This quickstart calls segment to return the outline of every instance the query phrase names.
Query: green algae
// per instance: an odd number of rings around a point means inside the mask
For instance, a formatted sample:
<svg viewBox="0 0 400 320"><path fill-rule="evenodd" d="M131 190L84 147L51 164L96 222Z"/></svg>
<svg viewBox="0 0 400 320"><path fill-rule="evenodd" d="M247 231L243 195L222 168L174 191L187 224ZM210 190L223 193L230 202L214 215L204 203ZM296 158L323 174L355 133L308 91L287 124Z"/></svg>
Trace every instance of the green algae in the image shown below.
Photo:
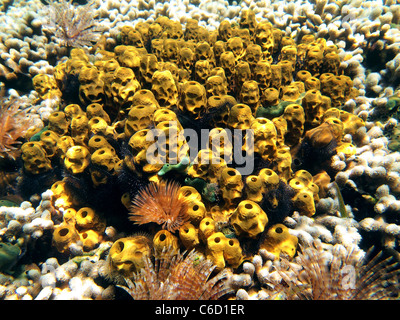
<svg viewBox="0 0 400 320"><path fill-rule="evenodd" d="M30 141L40 141L40 137L42 133L48 130L48 126L43 127L39 132L38 132L33 135L30 139Z"/></svg>
<svg viewBox="0 0 400 320"><path fill-rule="evenodd" d="M199 178L191 178L187 177L185 180L185 184L189 186L193 187L201 194L203 198L212 203L217 202L218 184L214 183L209 183L203 179Z"/></svg>
<svg viewBox="0 0 400 320"><path fill-rule="evenodd" d="M179 164L170 164L168 163L164 164L162 168L158 171L158 175L160 176L164 176L165 174L169 172L174 171L178 173L185 173L190 164L190 160L189 157L184 157Z"/></svg>
<svg viewBox="0 0 400 320"><path fill-rule="evenodd" d="M305 95L305 93L302 93L298 99L294 101L281 101L277 104L272 106L265 106L267 107L262 106L258 107L257 111L256 112L256 117L263 117L268 119L272 119L281 116L284 112L287 106L291 105L292 104L300 104L300 106Z"/></svg>
<svg viewBox="0 0 400 320"><path fill-rule="evenodd" d="M386 105L386 109L390 112L392 112L397 111L397 110L400 105L400 97L396 96L392 96L388 98L388 101Z"/></svg>
<svg viewBox="0 0 400 320"><path fill-rule="evenodd" d="M0 199L0 208L1 206L10 207L19 207L19 204L13 201L4 199Z"/></svg>
<svg viewBox="0 0 400 320"><path fill-rule="evenodd" d="M4 272L6 273L10 272L17 262L19 257L21 253L21 249L19 245L17 244L13 244L2 242L0 242L0 272Z"/></svg>

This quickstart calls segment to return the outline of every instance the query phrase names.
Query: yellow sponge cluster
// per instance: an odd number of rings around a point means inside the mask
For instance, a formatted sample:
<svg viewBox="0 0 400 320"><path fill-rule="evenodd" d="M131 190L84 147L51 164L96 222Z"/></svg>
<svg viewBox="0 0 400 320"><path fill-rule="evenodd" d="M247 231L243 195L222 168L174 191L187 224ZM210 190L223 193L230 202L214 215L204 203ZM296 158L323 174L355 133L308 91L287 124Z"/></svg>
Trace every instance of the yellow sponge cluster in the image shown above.
<svg viewBox="0 0 400 320"><path fill-rule="evenodd" d="M90 207L83 207L77 211L72 208L68 208L63 215L63 222L56 227L53 232L53 242L58 251L63 253L68 252L70 246L78 241L81 241L84 252L88 252L99 246L103 239L103 235L106 227L105 221Z"/></svg>

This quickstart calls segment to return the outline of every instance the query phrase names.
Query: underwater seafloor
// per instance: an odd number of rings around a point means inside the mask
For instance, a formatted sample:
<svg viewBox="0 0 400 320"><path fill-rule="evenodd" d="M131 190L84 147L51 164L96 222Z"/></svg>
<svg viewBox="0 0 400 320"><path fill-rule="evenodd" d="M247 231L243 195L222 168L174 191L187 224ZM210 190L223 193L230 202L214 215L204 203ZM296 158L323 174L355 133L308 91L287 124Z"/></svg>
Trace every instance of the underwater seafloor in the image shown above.
<svg viewBox="0 0 400 320"><path fill-rule="evenodd" d="M171 299L290 300L296 299L333 300L397 299L399 295L398 273L400 226L400 128L398 124L400 101L400 1L323 0L311 1L211 1L187 0L159 1L99 0L91 2L1 0L0 5L0 82L1 86L0 143L0 299L5 300ZM161 164L148 161L149 150L154 146L166 156ZM200 140L210 141L201 151ZM155 140L146 139L148 132L156 136Z"/></svg>

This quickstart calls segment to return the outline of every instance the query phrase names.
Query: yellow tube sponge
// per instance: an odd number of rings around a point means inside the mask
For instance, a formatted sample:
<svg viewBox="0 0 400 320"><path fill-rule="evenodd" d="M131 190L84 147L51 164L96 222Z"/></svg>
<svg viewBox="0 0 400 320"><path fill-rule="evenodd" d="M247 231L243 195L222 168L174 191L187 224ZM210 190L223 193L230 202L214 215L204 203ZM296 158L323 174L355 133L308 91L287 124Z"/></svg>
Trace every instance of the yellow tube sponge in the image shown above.
<svg viewBox="0 0 400 320"><path fill-rule="evenodd" d="M219 178L219 186L222 193L222 197L224 201L227 208L235 207L239 202L242 195L244 184L242 180L242 176L239 171L233 168L227 167L221 171L221 174Z"/></svg>
<svg viewBox="0 0 400 320"><path fill-rule="evenodd" d="M179 196L185 198L188 202L193 201L201 201L201 195L194 187L188 186L182 186L179 190Z"/></svg>
<svg viewBox="0 0 400 320"><path fill-rule="evenodd" d="M311 192L307 190L302 191L298 192L293 199L296 209L298 210L301 215L305 215L309 217L315 214L316 208L315 210L315 205L313 196L312 192Z"/></svg>
<svg viewBox="0 0 400 320"><path fill-rule="evenodd" d="M296 191L296 195L293 199L295 207L300 213L308 216L312 216L315 212L315 203L319 201L319 189L318 185L314 183L312 175L308 171L304 170L298 170L295 174L293 178L289 181L289 185Z"/></svg>
<svg viewBox="0 0 400 320"><path fill-rule="evenodd" d="M30 141L23 144L21 148L22 154L22 158L24 165L25 170L32 174L40 174L48 171L52 169L51 163L43 146L41 142L34 141Z"/></svg>
<svg viewBox="0 0 400 320"><path fill-rule="evenodd" d="M131 206L132 199L131 198L129 192L124 193L121 197L121 201L123 205L124 205L126 209L130 210Z"/></svg>
<svg viewBox="0 0 400 320"><path fill-rule="evenodd" d="M88 118L85 114L81 114L81 115L74 116L71 120L70 129L71 127L71 136L73 139L75 144L85 146L88 140L89 134Z"/></svg>
<svg viewBox="0 0 400 320"><path fill-rule="evenodd" d="M261 169L258 176L261 180L262 182L263 192L267 192L277 188L280 181L280 179L278 175L275 171L272 170L267 168L262 168L264 169Z"/></svg>
<svg viewBox="0 0 400 320"><path fill-rule="evenodd" d="M178 238L170 232L167 230L160 230L154 235L153 240L153 245L155 253L155 256L161 257L166 251L172 250L172 251L177 253L179 250Z"/></svg>
<svg viewBox="0 0 400 320"><path fill-rule="evenodd" d="M111 273L116 272L126 277L130 277L134 273L138 272L142 268L144 267L144 259L149 256L150 256L151 252L150 242L148 238L144 236L133 236L131 237L121 238L114 242L109 252L108 259L110 270Z"/></svg>
<svg viewBox="0 0 400 320"><path fill-rule="evenodd" d="M153 173L158 172L162 168L163 164L154 162L155 163L149 163L148 158L148 149L154 142L153 140L154 136L150 130L151 129L145 129L137 132L130 138L128 144L132 149L132 153L134 162L139 165L143 167L143 171L149 173ZM149 140L146 139L149 138Z"/></svg>
<svg viewBox="0 0 400 320"><path fill-rule="evenodd" d="M290 234L288 229L285 225L281 224L276 224L271 226L267 233L266 237L262 244L261 243L260 249L265 249L269 252L273 253L277 258L283 253L287 254L292 259L296 253L296 250L298 242L298 238L295 236Z"/></svg>
<svg viewBox="0 0 400 320"><path fill-rule="evenodd" d="M90 251L96 248L101 242L103 238L102 234L94 230L90 229L83 231L79 233L79 236L83 246L83 250L86 252Z"/></svg>
<svg viewBox="0 0 400 320"><path fill-rule="evenodd" d="M262 181L260 177L255 175L251 175L246 178L245 188L245 192L247 199L258 203L262 201L263 197L263 185Z"/></svg>
<svg viewBox="0 0 400 320"><path fill-rule="evenodd" d="M343 134L350 134L352 135L356 133L358 129L364 126L365 126L365 124L364 120L357 116L349 112L343 111L345 110L340 110L340 112L339 119L342 121L343 125Z"/></svg>
<svg viewBox="0 0 400 320"><path fill-rule="evenodd" d="M119 159L116 155L114 149L108 148L109 147L104 147L98 149L92 153L91 158L91 163L95 165L104 170L106 170L110 172L114 170L115 166L119 160Z"/></svg>
<svg viewBox="0 0 400 320"><path fill-rule="evenodd" d="M348 158L356 154L357 153L357 149L355 145L351 143L347 142L345 143L341 143L336 149L337 153L342 153Z"/></svg>
<svg viewBox="0 0 400 320"><path fill-rule="evenodd" d="M215 232L215 221L210 217L206 217L200 222L199 229L199 236L201 240L206 241L207 241L207 238Z"/></svg>
<svg viewBox="0 0 400 320"><path fill-rule="evenodd" d="M125 123L124 132L126 138L130 138L135 132L145 129L152 125L154 111L158 108L156 106L136 105L132 106L128 114Z"/></svg>
<svg viewBox="0 0 400 320"><path fill-rule="evenodd" d="M73 117L85 114L85 113L78 104L70 104L66 106L65 105L64 112L66 117L68 121L72 121L71 120Z"/></svg>
<svg viewBox="0 0 400 320"><path fill-rule="evenodd" d="M79 91L79 96L80 102L84 105L88 105L92 103L103 103L105 98L104 89L104 83L101 77L101 72L94 66L89 65L87 66L83 66L79 74L79 84L80 82Z"/></svg>
<svg viewBox="0 0 400 320"><path fill-rule="evenodd" d="M291 178L293 174L292 169L292 158L291 154L290 149L288 146L282 145L277 149L275 161L276 163L274 167L274 169L279 176L282 181L286 182Z"/></svg>
<svg viewBox="0 0 400 320"><path fill-rule="evenodd" d="M276 128L274 124L271 120L264 118L256 118L252 123L250 128L253 130L254 136L254 151L260 155L264 161L271 161L275 158L277 150L276 141L277 143L277 133Z"/></svg>
<svg viewBox="0 0 400 320"><path fill-rule="evenodd" d="M187 213L189 217L189 219L193 224L198 225L200 222L205 216L207 210L206 210L205 206L202 201L197 200L193 200L188 204L188 208Z"/></svg>
<svg viewBox="0 0 400 320"><path fill-rule="evenodd" d="M34 89L38 94L41 99L53 99L58 97L59 99L61 96L61 92L58 88L57 86L56 79L52 76L45 74L39 74L35 76L34 76L32 80Z"/></svg>
<svg viewBox="0 0 400 320"><path fill-rule="evenodd" d="M118 67L113 73L112 81L110 86L113 102L116 105L123 108L131 103L134 95L137 91L141 89L141 84L136 78L136 76L133 70L129 68L123 67Z"/></svg>
<svg viewBox="0 0 400 320"><path fill-rule="evenodd" d="M240 129L244 130L246 129L250 129L251 124L254 120L254 119L251 108L248 105L240 103L233 106L231 109L227 123L229 128L234 129Z"/></svg>
<svg viewBox="0 0 400 320"><path fill-rule="evenodd" d="M198 153L192 165L188 168L188 173L189 177L194 178L201 178L211 183L216 183L221 175L222 170L224 170L227 166L227 164L223 158L219 157L209 149L201 149Z"/></svg>
<svg viewBox="0 0 400 320"><path fill-rule="evenodd" d="M59 252L64 253L68 251L70 245L78 240L79 240L79 235L77 231L73 225L61 223L59 226L54 229L53 234L53 241L52 239L53 244L57 249Z"/></svg>
<svg viewBox="0 0 400 320"><path fill-rule="evenodd" d="M51 191L53 192L54 206L58 208L62 207L63 208L70 208L74 203L74 199L73 197L67 188L66 185L65 181L56 181L51 187Z"/></svg>
<svg viewBox="0 0 400 320"><path fill-rule="evenodd" d="M268 222L268 218L266 214L257 203L249 200L244 200L239 203L237 209L233 213L230 219L231 224L234 229L237 236L247 236L251 238L255 238L259 234L264 231L265 226Z"/></svg>
<svg viewBox="0 0 400 320"><path fill-rule="evenodd" d="M90 163L90 158L91 156L88 149L86 147L80 146L74 146L70 148L69 148L65 156L64 162L65 168L74 174L78 174L83 173Z"/></svg>
<svg viewBox="0 0 400 320"><path fill-rule="evenodd" d="M285 137L285 144L290 147L292 147L298 144L304 132L305 114L304 110L302 106L298 104L291 104L286 107L283 115L281 116L287 121L287 131Z"/></svg>
<svg viewBox="0 0 400 320"><path fill-rule="evenodd" d="M70 136L61 136L58 141L58 147L61 153L60 155L60 159L63 161L65 159L65 155L68 149L74 146L74 141L72 137Z"/></svg>
<svg viewBox="0 0 400 320"><path fill-rule="evenodd" d="M242 252L242 248L241 248L239 240L234 238L235 239L227 239L226 242L224 252L224 258L226 263L234 268L237 268L242 262L244 258Z"/></svg>
<svg viewBox="0 0 400 320"><path fill-rule="evenodd" d="M63 216L63 221L67 224L73 225L74 226L76 222L76 210L72 208L68 208L68 209L64 211Z"/></svg>
<svg viewBox="0 0 400 320"><path fill-rule="evenodd" d="M217 272L222 270L225 266L224 251L228 240L222 232L216 232L211 235L211 236L207 238L207 242L206 257L212 261L216 266L216 270Z"/></svg>
<svg viewBox="0 0 400 320"><path fill-rule="evenodd" d="M45 130L40 136L40 140L44 149L45 149L48 158L52 158L60 155L61 151L59 148L59 143L60 139L59 135L55 132L50 130Z"/></svg>
<svg viewBox="0 0 400 320"><path fill-rule="evenodd" d="M106 224L104 220L99 217L99 216L92 208L88 207L84 207L80 209L76 213L75 217L77 228L81 230L84 229L92 229L99 232L103 232L106 228Z"/></svg>
<svg viewBox="0 0 400 320"><path fill-rule="evenodd" d="M69 122L67 118L65 113L61 111L57 111L59 112L54 112L50 115L48 119L49 123L48 126L48 130L54 131L57 134L61 136L67 134L69 126Z"/></svg>
<svg viewBox="0 0 400 320"><path fill-rule="evenodd" d="M111 124L111 120L109 116L105 111L102 104L97 103L91 103L93 104L89 104L86 108L86 112L88 119L90 119L94 117L100 117L104 119L109 126Z"/></svg>
<svg viewBox="0 0 400 320"><path fill-rule="evenodd" d="M89 139L88 144L88 148L90 152L90 153L94 153L97 150L101 148L109 148L112 152L115 156L116 155L115 150L107 140L104 136L100 135L94 135Z"/></svg>
<svg viewBox="0 0 400 320"><path fill-rule="evenodd" d="M183 244L187 250L190 250L197 246L199 243L198 229L196 229L194 225L189 222L181 226L179 230L179 237Z"/></svg>

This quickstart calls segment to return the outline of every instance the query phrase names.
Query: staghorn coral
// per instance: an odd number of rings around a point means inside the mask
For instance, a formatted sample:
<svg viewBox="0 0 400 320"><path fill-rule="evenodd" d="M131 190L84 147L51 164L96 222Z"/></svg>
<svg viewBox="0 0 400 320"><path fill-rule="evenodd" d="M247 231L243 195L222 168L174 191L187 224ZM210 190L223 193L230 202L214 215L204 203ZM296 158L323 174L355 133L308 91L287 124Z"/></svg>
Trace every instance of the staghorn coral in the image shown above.
<svg viewBox="0 0 400 320"><path fill-rule="evenodd" d="M278 269L283 281L280 290L285 298L291 300L385 300L398 297L400 287L398 281L400 272L397 262L392 262L392 256L382 259L382 251L371 258L370 255L372 248L366 254L355 246L347 249L341 245L335 245L331 252L325 251L321 241L315 241L311 247L303 247L296 260L301 267L295 269L284 257Z"/></svg>
<svg viewBox="0 0 400 320"><path fill-rule="evenodd" d="M14 160L19 156L20 152L19 146L22 142L20 140L28 129L32 123L30 118L29 118L24 110L20 109L18 101L13 100L6 102L0 101L0 158L8 158Z"/></svg>
<svg viewBox="0 0 400 320"><path fill-rule="evenodd" d="M44 27L46 29L50 32L55 35L57 41L62 45L69 47L80 47L87 46L91 47L98 39L101 29L95 19L94 1L89 1L85 6L75 6L72 4L72 0L60 0L60 2L53 0L48 0L48 4L47 8L48 12L48 20Z"/></svg>
<svg viewBox="0 0 400 320"><path fill-rule="evenodd" d="M233 291L228 285L228 269L224 269L215 276L210 278L215 266L210 260L201 259L195 250L193 250L187 254L183 253L174 254L174 250L169 250L160 258L156 258L154 265L149 258L145 262L145 266L140 273L134 275L133 280L125 279L128 286L118 286L125 290L136 300L216 300Z"/></svg>
<svg viewBox="0 0 400 320"><path fill-rule="evenodd" d="M158 185L151 183L144 189L142 189L134 199L129 213L130 215L129 219L135 223L140 225L153 222L162 225L162 228L172 232L176 231L185 223L190 219L187 213L188 207L187 200L179 196L179 192L180 186L175 182L163 182Z"/></svg>

